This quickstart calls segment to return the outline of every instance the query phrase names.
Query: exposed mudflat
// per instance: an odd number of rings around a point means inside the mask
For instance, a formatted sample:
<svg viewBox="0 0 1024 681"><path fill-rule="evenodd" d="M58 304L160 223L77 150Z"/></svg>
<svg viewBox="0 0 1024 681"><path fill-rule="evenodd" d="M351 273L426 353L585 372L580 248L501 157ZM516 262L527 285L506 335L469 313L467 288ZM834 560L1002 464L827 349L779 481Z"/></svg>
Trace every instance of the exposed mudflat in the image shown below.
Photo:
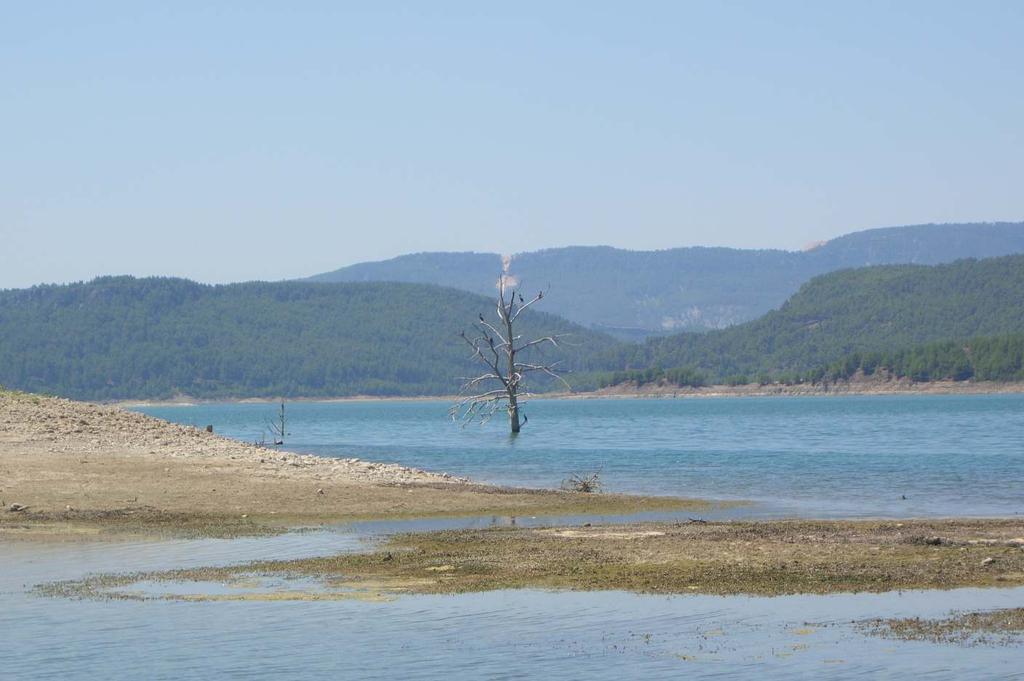
<svg viewBox="0 0 1024 681"><path fill-rule="evenodd" d="M933 521L801 521L655 523L568 528L505 528L401 534L392 537L374 551L283 561L262 561L239 566L202 568L141 575L108 575L49 587L54 594L94 596L144 580L216 582L236 580L254 575L311 578L358 592L371 583L375 594L476 592L514 588L537 588L575 590L623 590L644 593L682 594L689 593L770 595L1019 586L1024 584L1024 520L937 520Z"/></svg>

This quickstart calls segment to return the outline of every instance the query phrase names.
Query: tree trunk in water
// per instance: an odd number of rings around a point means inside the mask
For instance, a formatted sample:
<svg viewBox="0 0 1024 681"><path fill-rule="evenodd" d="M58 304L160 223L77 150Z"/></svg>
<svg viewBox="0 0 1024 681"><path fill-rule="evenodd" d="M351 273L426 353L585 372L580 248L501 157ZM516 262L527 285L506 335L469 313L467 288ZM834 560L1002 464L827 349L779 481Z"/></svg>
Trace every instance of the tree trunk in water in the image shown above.
<svg viewBox="0 0 1024 681"><path fill-rule="evenodd" d="M509 407L510 424L512 433L516 434L520 432L521 426L517 401L516 397L513 394L510 398Z"/></svg>
<svg viewBox="0 0 1024 681"><path fill-rule="evenodd" d="M508 307L504 309L503 318L509 343L508 348L508 390L510 425L512 434L519 434L521 427L517 398L518 390L518 379L516 375L515 353L513 341L514 337L512 325L512 311L514 303L514 292L513 300L508 303Z"/></svg>

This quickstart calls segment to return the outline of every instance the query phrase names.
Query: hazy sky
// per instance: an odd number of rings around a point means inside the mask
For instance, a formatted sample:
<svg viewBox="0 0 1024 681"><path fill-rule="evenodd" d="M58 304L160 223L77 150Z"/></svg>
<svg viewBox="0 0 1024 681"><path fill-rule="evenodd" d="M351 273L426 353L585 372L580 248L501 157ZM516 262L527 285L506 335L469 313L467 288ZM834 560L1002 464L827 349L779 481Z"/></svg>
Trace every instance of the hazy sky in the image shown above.
<svg viewBox="0 0 1024 681"><path fill-rule="evenodd" d="M896 224L1024 219L1024 3L1020 2L483 2L385 2L53 3L5 3L0 30L0 288L118 273L179 275L210 282L295 277L420 250L522 251L571 244L604 244L639 249L695 245L793 248L858 229Z"/></svg>

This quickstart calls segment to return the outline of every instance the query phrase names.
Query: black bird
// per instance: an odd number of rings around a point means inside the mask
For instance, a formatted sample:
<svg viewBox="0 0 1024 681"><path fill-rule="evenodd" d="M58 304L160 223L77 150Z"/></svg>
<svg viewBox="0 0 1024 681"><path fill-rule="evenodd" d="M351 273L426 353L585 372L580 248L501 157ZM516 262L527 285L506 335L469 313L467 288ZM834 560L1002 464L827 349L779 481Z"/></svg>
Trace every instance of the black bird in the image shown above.
<svg viewBox="0 0 1024 681"><path fill-rule="evenodd" d="M484 318L482 314L478 314L479 319L482 323L484 320Z"/></svg>

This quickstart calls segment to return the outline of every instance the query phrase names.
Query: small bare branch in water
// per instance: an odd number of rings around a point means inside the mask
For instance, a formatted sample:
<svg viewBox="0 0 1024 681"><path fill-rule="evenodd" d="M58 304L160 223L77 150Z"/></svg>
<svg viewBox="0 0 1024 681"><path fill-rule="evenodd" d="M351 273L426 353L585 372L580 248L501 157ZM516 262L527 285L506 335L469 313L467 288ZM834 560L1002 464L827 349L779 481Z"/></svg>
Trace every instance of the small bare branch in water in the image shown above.
<svg viewBox="0 0 1024 681"><path fill-rule="evenodd" d="M563 490L584 493L597 493L601 491L602 487L602 483L600 479L600 470L591 474L573 474L567 479L563 481L561 486Z"/></svg>
<svg viewBox="0 0 1024 681"><path fill-rule="evenodd" d="M286 418L284 401L282 400L278 413L273 421L268 421L267 425L272 435L273 445L283 445L286 434Z"/></svg>

